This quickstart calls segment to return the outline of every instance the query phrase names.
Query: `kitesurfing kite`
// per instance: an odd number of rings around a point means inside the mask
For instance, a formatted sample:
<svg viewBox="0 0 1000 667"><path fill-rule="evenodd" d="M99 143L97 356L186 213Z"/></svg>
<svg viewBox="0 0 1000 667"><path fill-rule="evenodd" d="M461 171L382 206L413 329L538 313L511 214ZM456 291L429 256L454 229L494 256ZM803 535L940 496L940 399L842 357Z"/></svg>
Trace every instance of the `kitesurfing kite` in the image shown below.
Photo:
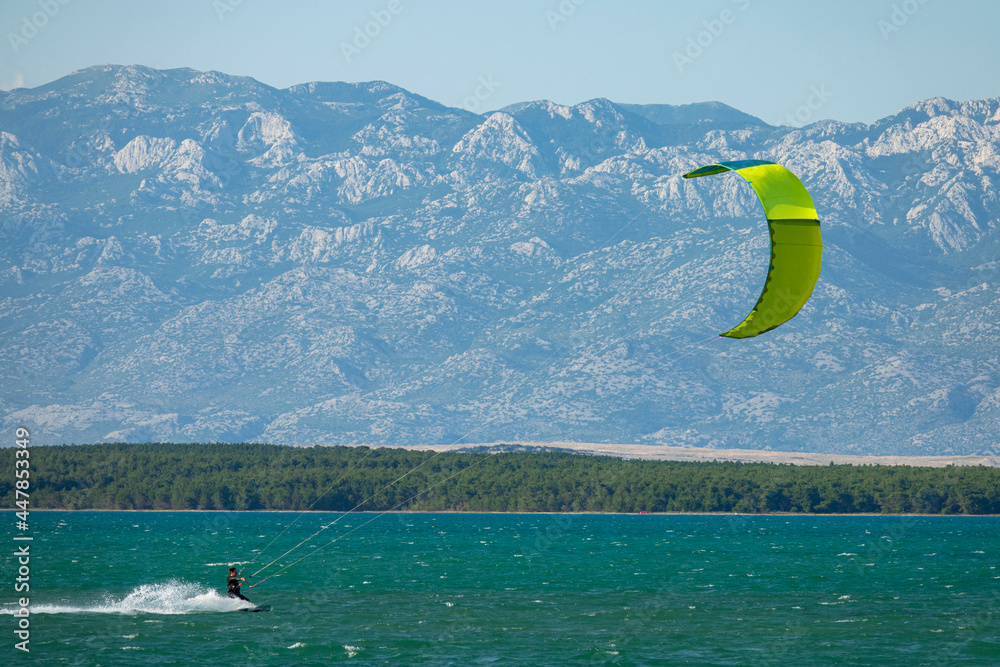
<svg viewBox="0 0 1000 667"><path fill-rule="evenodd" d="M800 180L782 165L760 160L743 160L707 165L683 175L685 179L706 176L732 171L743 177L752 187L764 208L769 228L771 245L770 265L763 290L755 306L742 322L719 336L734 338L748 338L770 331L794 317L809 299L820 274L822 254L822 244L819 219L812 199Z"/></svg>

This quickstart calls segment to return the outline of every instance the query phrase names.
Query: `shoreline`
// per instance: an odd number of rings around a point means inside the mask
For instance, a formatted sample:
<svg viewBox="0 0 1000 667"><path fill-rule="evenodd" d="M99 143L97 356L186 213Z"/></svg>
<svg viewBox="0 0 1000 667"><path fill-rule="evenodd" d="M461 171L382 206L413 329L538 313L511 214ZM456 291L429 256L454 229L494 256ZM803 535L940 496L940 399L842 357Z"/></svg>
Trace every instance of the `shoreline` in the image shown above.
<svg viewBox="0 0 1000 667"><path fill-rule="evenodd" d="M335 514L339 515L354 514L361 515L382 514L403 515L436 514L453 515L461 514L470 515L505 515L612 516L717 516L740 517L898 517L958 518L1000 517L1000 514L946 514L912 513L811 513L789 512L755 513L709 512L530 512L437 510L431 511L380 511L376 510L362 511L314 510L255 510L177 509L131 509L127 510L90 508L86 509L32 508L31 512L110 512L133 513L189 513L278 514ZM10 512L17 511L11 507Z"/></svg>

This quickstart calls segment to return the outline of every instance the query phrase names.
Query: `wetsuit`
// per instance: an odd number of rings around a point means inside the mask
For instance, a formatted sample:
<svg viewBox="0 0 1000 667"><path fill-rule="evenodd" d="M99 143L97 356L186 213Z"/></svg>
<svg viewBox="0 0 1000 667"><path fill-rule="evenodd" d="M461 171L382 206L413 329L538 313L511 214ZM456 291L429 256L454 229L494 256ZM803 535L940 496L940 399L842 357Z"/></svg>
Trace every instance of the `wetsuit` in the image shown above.
<svg viewBox="0 0 1000 667"><path fill-rule="evenodd" d="M227 581L228 587L228 598L237 598L249 602L251 601L240 593L241 580L236 576L229 576Z"/></svg>

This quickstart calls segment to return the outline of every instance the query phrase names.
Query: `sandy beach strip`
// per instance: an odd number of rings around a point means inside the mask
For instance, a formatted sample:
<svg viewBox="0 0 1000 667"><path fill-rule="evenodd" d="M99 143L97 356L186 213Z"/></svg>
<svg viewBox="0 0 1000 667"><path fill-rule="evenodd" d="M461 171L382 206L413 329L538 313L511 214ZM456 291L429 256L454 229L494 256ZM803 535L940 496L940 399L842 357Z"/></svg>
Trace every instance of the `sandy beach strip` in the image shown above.
<svg viewBox="0 0 1000 667"><path fill-rule="evenodd" d="M684 461L700 462L715 461L747 462L804 465L873 465L922 467L975 466L1000 467L1000 456L986 455L916 456L878 455L856 455L740 449L719 449L630 444L614 444L563 442L516 441L512 442L419 446L411 449L439 451L466 451L484 448L502 451L504 447L510 447L515 451L521 448L532 450L548 449L570 451L583 454L611 456L628 459Z"/></svg>

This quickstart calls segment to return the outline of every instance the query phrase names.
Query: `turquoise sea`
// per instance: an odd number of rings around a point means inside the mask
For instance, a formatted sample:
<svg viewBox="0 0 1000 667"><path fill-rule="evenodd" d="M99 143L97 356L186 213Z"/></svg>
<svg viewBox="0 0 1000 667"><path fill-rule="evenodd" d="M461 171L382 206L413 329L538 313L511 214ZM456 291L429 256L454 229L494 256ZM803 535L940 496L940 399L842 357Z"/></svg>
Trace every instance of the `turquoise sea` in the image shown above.
<svg viewBox="0 0 1000 667"><path fill-rule="evenodd" d="M454 665L999 665L1000 656L1000 518L900 517L442 514L352 514L321 530L342 515L322 513L297 514L201 512L32 512L30 655L14 650L14 513L8 512L4 551L0 663L52 665L295 665L324 663ZM238 604L225 598L226 567L233 561L249 574L318 530L321 534L257 576L251 583L305 555L305 560L244 593L274 610L263 613L232 613ZM261 555L260 551L287 527L287 531Z"/></svg>

